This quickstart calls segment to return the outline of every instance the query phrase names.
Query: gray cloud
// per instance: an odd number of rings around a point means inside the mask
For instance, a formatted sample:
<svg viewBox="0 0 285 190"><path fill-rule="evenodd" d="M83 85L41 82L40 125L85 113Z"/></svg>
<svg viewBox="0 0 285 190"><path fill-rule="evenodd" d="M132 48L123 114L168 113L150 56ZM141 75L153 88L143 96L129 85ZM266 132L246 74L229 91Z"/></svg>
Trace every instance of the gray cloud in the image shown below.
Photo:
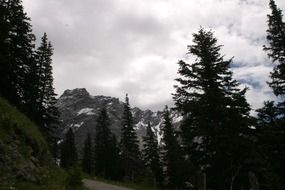
<svg viewBox="0 0 285 190"><path fill-rule="evenodd" d="M160 109L166 104L172 104L171 95L177 70L176 62L180 59L187 59L191 61L192 57L186 56L187 45L191 44L192 34L201 26L213 29L220 44L224 44L223 51L227 58L234 57L234 76L240 81L251 88L247 95L249 101L254 108L260 107L264 100L274 98L265 82L269 80L268 75L271 70L271 66L265 54L262 50L262 46L265 42L266 20L266 15L269 11L267 1L253 0L182 0L178 1L170 0L147 0L143 1L131 0L85 0L81 1L73 0L23 0L25 8L32 21L34 31L38 39L46 31L55 48L54 63L55 86L57 93L61 94L64 90L79 87L84 87L94 95L101 94L119 97L123 100L125 93L129 92L132 105L144 108ZM285 1L277 0L278 5L285 11Z"/></svg>

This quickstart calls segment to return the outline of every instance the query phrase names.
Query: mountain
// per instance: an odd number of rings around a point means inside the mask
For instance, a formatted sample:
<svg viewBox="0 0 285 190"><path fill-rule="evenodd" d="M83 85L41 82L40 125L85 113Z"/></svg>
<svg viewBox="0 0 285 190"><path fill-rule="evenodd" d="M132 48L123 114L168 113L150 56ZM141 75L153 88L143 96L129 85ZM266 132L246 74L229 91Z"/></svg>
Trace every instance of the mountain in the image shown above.
<svg viewBox="0 0 285 190"><path fill-rule="evenodd" d="M110 129L116 136L118 140L120 138L121 130L121 120L123 109L124 102L122 102L117 98L106 96L101 95L93 96L89 94L85 88L78 88L71 90L65 90L63 94L58 98L57 106L61 114L62 125L60 133L62 137L65 132L71 127L75 133L75 138L77 146L81 148L86 137L89 131L95 137L96 129L96 120L98 116L99 111L105 106L108 112L109 116L111 120L111 124ZM136 107L132 108L132 112L134 120L135 129L139 139L141 145L142 143L142 138L145 134L147 124L149 121L154 131L157 136L159 143L162 135L161 132L161 128L163 116L163 112L161 111L154 112L150 110L142 110L139 108ZM175 126L177 126L182 119L177 112L171 110L171 117Z"/></svg>

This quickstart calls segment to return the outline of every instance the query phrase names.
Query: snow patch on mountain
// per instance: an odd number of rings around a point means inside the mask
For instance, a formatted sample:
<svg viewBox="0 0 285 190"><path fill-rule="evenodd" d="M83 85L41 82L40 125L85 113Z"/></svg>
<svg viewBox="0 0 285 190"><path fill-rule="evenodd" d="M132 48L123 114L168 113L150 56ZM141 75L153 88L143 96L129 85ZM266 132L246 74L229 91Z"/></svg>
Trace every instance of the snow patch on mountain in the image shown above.
<svg viewBox="0 0 285 190"><path fill-rule="evenodd" d="M147 127L147 123L146 125L143 121L140 121L136 124L135 125L134 129L137 130L141 128L146 128Z"/></svg>
<svg viewBox="0 0 285 190"><path fill-rule="evenodd" d="M179 115L175 115L173 118L173 123L178 123L182 121L183 120L183 116Z"/></svg>
<svg viewBox="0 0 285 190"><path fill-rule="evenodd" d="M80 110L79 110L77 114L78 115L84 114L89 115L95 115L95 113L91 111L95 110L92 108L84 108Z"/></svg>
<svg viewBox="0 0 285 190"><path fill-rule="evenodd" d="M84 123L85 122L81 122L77 124L72 124L71 123L70 128L74 128L72 129L76 128L80 128Z"/></svg>
<svg viewBox="0 0 285 190"><path fill-rule="evenodd" d="M161 144L161 141L163 137L163 132L162 134L161 128L163 121L160 121L158 125L154 126L153 128L155 131L155 133L157 137L158 143Z"/></svg>

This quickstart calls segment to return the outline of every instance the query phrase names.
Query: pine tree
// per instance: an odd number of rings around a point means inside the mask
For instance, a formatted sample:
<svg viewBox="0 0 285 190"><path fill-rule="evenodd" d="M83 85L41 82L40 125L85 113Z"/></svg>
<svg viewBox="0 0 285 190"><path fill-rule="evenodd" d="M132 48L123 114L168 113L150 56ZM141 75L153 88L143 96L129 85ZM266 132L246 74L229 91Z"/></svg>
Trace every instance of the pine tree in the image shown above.
<svg viewBox="0 0 285 190"><path fill-rule="evenodd" d="M268 46L264 46L264 50L268 52L268 55L276 65L275 66L273 72L271 73L271 77L272 81L268 85L273 89L274 94L277 96L281 96L285 94L285 24L283 20L282 10L279 9L276 4L274 0L270 0L270 1L269 5L271 10L271 14L268 15L268 23L267 36Z"/></svg>
<svg viewBox="0 0 285 190"><path fill-rule="evenodd" d="M51 138L54 131L50 128L56 128L58 124L58 117L59 113L54 105L56 102L56 95L52 86L53 80L52 75L51 58L53 50L51 44L47 42L46 33L43 37L41 47L35 52L34 47L35 37L32 33L32 27L29 19L23 9L22 2L21 0L4 0L0 2L0 56L0 95L7 99L14 105L23 112L31 119L39 125L47 138L51 148L58 139Z"/></svg>
<svg viewBox="0 0 285 190"><path fill-rule="evenodd" d="M48 142L52 142L55 137L55 133L58 127L59 123L59 113L58 109L55 105L57 101L56 97L56 93L54 91L53 83L52 66L52 62L53 48L51 44L48 40L46 32L44 34L41 43L37 50L35 54L35 64L33 64L31 77L30 78L31 89L30 90L30 96L34 99L30 106L33 106L33 102L35 102L35 109L36 113L34 115L34 120L41 126L43 131L46 135Z"/></svg>
<svg viewBox="0 0 285 190"><path fill-rule="evenodd" d="M77 163L78 156L77 155L77 151L75 145L74 133L73 132L71 128L70 128L67 133L66 132L65 138L61 145L60 156L60 166L64 168L69 168L73 166Z"/></svg>
<svg viewBox="0 0 285 190"><path fill-rule="evenodd" d="M89 132L87 136L87 137L84 143L83 151L82 166L83 171L90 175L92 174L93 170L93 152L92 152L93 150L91 136Z"/></svg>
<svg viewBox="0 0 285 190"><path fill-rule="evenodd" d="M197 168L196 171L204 173L204 180L207 181L207 188L220 189L227 189L231 187L238 176L241 178L247 175L245 171L243 175L239 172L244 163L246 146L251 144L249 138L252 132L249 128L251 120L249 114L250 108L245 98L246 89L240 90L238 87L238 82L232 79L232 72L229 70L232 59L228 60L224 60L224 56L220 55L221 45L217 45L217 39L213 37L213 33L202 28L197 33L193 34L193 45L188 46L189 54L195 56L195 61L191 65L183 61L179 61L179 67L178 74L182 76L175 80L180 84L175 86L176 91L174 98L176 108L184 117L181 127L183 138L183 145L187 155ZM233 177L232 174L238 174Z"/></svg>
<svg viewBox="0 0 285 190"><path fill-rule="evenodd" d="M152 131L150 123L148 123L146 130L146 136L144 137L143 138L144 145L142 146L144 147L143 152L143 159L145 163L145 164L150 170L155 180L154 184L155 184L159 187L161 187L163 183L163 177L162 166L159 153L160 153L157 138L153 131Z"/></svg>
<svg viewBox="0 0 285 190"><path fill-rule="evenodd" d="M110 124L110 121L106 108L103 108L100 113L97 119L96 131L95 142L95 149L94 153L95 161L95 174L102 177L110 179L116 179L118 171L118 150L115 136L112 134L109 128Z"/></svg>
<svg viewBox="0 0 285 190"><path fill-rule="evenodd" d="M171 189L182 189L184 186L184 168L182 155L180 150L180 146L170 118L168 107L166 105L164 112L162 129L163 135L162 139L163 159L164 165L166 169L165 175L167 178L167 187Z"/></svg>
<svg viewBox="0 0 285 190"><path fill-rule="evenodd" d="M265 102L264 103L264 107L260 109L257 109L256 112L258 113L257 115L259 119L258 118L259 125L271 127L276 125L278 122L278 116L279 114L278 109L274 103L274 101L267 101Z"/></svg>
<svg viewBox="0 0 285 190"><path fill-rule="evenodd" d="M128 180L134 181L138 174L141 166L141 158L138 143L138 139L135 131L133 125L133 121L128 95L126 95L126 101L124 105L123 115L122 118L122 122L120 147L121 151L121 157L125 175L125 178Z"/></svg>
<svg viewBox="0 0 285 190"><path fill-rule="evenodd" d="M2 0L0 3L0 11L1 9L0 18L0 74L1 78L0 83L0 95L4 97L19 108L26 113L32 108L25 108L25 104L29 99L28 86L28 82L27 78L31 71L31 65L33 61L33 54L35 37L32 33L32 28L30 23L30 20L24 12L21 0Z"/></svg>
<svg viewBox="0 0 285 190"><path fill-rule="evenodd" d="M274 0L270 0L269 5L271 12L267 17L268 19L267 40L268 44L264 48L268 55L274 65L273 72L270 73L271 80L268 84L272 89L274 94L279 97L280 103L269 102L265 102L263 108L257 110L258 114L258 120L257 131L259 143L259 147L267 164L267 168L264 169L268 177L264 180L268 189L284 189L285 185L284 180L284 171L285 165L283 161L285 158L285 148L284 144L285 140L285 101L284 97L285 93L285 25L283 18L282 10L278 8Z"/></svg>
<svg viewBox="0 0 285 190"><path fill-rule="evenodd" d="M258 138L257 145L258 143L259 151L264 163L262 168L263 170L261 174L264 178L261 184L264 189L279 189L285 185L283 181L283 168L285 167L282 160L284 159L284 146L282 142L284 142L284 136L283 129L284 125L281 125L282 120L279 116L279 112L278 108L273 101L264 102L264 107L256 110L257 114L257 121L256 134Z"/></svg>

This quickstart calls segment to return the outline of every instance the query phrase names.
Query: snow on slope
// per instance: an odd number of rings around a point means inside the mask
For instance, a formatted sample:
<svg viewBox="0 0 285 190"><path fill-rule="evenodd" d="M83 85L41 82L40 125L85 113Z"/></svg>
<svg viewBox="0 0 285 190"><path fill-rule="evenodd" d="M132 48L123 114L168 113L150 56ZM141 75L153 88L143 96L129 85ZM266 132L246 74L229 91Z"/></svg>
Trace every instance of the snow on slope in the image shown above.
<svg viewBox="0 0 285 190"><path fill-rule="evenodd" d="M82 109L79 111L78 111L77 115L85 114L88 115L95 115L95 113L91 111L95 110L92 108L84 108Z"/></svg>

